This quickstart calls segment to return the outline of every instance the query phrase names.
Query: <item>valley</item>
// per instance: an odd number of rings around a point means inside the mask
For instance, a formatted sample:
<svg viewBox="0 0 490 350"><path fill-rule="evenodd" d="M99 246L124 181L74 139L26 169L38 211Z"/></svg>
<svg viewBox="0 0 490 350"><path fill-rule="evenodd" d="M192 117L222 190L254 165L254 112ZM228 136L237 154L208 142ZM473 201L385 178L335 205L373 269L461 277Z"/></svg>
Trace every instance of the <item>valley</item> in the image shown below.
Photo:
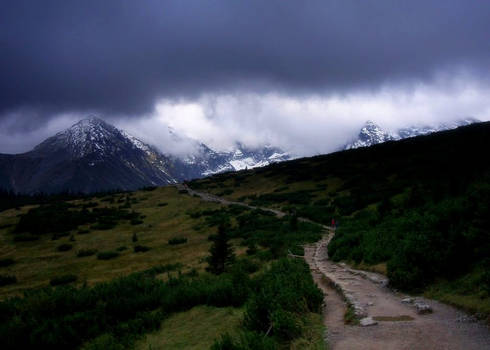
<svg viewBox="0 0 490 350"><path fill-rule="evenodd" d="M137 191L66 197L46 197L42 203L15 207L0 212L0 295L2 348L28 347L35 343L52 348L115 349L129 348L294 349L321 349L327 344L334 349L393 348L486 348L490 339L487 326L490 309L488 289L488 190L490 163L475 150L488 149L490 124L483 123L449 131L325 155L272 164L267 167L226 173L164 187L150 187ZM229 250L220 267L211 268L213 252L219 244ZM427 303L434 313L418 315L415 300ZM351 269L348 265L387 274L390 290L386 286L387 277ZM370 327L359 327L358 322L378 322ZM407 296L415 298L414 303L402 303ZM454 168L454 159L459 159L459 166ZM329 232L335 222L335 235ZM438 301L455 305L456 309Z"/></svg>

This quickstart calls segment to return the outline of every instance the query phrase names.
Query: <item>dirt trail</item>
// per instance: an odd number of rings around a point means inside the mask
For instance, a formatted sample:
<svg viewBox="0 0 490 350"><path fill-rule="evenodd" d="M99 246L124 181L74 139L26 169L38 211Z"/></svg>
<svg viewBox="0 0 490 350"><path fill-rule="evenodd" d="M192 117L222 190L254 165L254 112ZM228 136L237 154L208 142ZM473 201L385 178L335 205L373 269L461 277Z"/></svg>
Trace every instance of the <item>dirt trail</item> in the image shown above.
<svg viewBox="0 0 490 350"><path fill-rule="evenodd" d="M403 303L402 300L408 296L395 293L386 287L387 279L381 275L352 269L344 264L336 264L328 259L327 245L334 233L331 232L320 241L305 248L305 258L313 272L314 279L326 295L325 325L327 326L327 341L332 349L432 349L459 349L463 350L490 349L490 332L487 326L478 322L474 322L471 318L454 308L436 301L416 297L414 301L431 305L434 313L418 315L414 303ZM345 325L343 317L346 307L341 294L345 295L361 315L377 318L381 317L387 321L378 321L378 324L366 327ZM336 285L342 292L338 292L331 285ZM399 321L404 318L413 320Z"/></svg>
<svg viewBox="0 0 490 350"><path fill-rule="evenodd" d="M326 340L332 350L352 350L361 349L365 350L438 349L473 350L490 349L490 330L486 325L475 321L457 309L439 302L418 297L409 304L401 301L408 296L395 293L386 286L388 281L385 276L353 269L344 264L337 264L328 259L327 245L334 233L327 227L323 226L328 233L318 242L305 247L305 259L309 265L314 279L323 292L325 301L324 322L327 328ZM376 325L366 327L345 325L344 316L346 309L346 299L353 306L358 316L380 318ZM252 209L260 209L272 212L281 217L287 214L280 211L267 208L260 208L237 202L230 201L210 194L195 191L184 185L178 185L177 188L187 190L189 194L198 196L205 200L224 204L245 206ZM427 314L418 314L414 305L416 302L424 303L432 307L433 313ZM299 219L303 221L311 221L307 219Z"/></svg>
<svg viewBox="0 0 490 350"><path fill-rule="evenodd" d="M220 197L204 192L199 192L192 189L184 184L177 184L176 187L180 190L185 190L191 195L197 196L206 201L215 202L220 203L226 205L236 205L246 207L252 209L259 209L273 213L279 217L283 217L287 214L283 212L278 210L267 208L258 207L249 205L245 203L239 202L230 201ZM304 220L307 221L309 220Z"/></svg>

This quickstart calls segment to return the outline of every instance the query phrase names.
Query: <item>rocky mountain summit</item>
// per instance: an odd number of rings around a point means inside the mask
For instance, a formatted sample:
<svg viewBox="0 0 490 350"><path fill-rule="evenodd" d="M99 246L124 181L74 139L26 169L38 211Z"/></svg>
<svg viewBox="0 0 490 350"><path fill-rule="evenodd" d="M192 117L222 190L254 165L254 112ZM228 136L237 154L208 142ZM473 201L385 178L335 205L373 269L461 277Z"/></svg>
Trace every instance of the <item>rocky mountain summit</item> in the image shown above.
<svg viewBox="0 0 490 350"><path fill-rule="evenodd" d="M204 144L194 141L198 147L197 152L186 156L178 156L163 152L124 131L117 128L96 117L92 117L80 121L69 128L47 139L30 151L25 153L16 155L0 154L0 189L23 193L52 193L66 191L84 193L117 189L132 190L146 186L165 185L226 171L231 171L267 165L273 162L290 159L289 155L276 148L268 146L263 148L249 149L240 144L231 152L216 152Z"/></svg>
<svg viewBox="0 0 490 350"><path fill-rule="evenodd" d="M465 118L449 123L443 123L435 126L425 125L412 126L399 129L394 132L391 132L384 130L378 125L372 121L367 121L360 131L356 139L348 143L341 149L345 150L362 147L366 147L385 142L397 140L424 135L440 131L454 129L458 127L480 122L479 120L472 118Z"/></svg>

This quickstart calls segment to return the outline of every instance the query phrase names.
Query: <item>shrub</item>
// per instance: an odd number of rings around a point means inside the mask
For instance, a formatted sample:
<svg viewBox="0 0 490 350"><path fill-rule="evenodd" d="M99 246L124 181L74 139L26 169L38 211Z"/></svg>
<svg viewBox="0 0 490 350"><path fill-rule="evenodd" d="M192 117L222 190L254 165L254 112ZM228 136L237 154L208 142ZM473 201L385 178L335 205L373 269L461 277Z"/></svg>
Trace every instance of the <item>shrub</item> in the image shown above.
<svg viewBox="0 0 490 350"><path fill-rule="evenodd" d="M91 256L95 254L96 254L97 250L95 249L82 249L78 251L77 256L78 257L84 257Z"/></svg>
<svg viewBox="0 0 490 350"><path fill-rule="evenodd" d="M116 249L119 253L120 252L128 249L127 248L126 246L125 246L121 246Z"/></svg>
<svg viewBox="0 0 490 350"><path fill-rule="evenodd" d="M166 206L169 204L166 202L162 202L157 204L159 205L157 206L162 207Z"/></svg>
<svg viewBox="0 0 490 350"><path fill-rule="evenodd" d="M50 238L53 240L58 240L60 238L65 237L69 235L69 232L56 232L58 233L53 233L52 237Z"/></svg>
<svg viewBox="0 0 490 350"><path fill-rule="evenodd" d="M143 224L143 220L139 219L131 219L130 222L131 225L138 225Z"/></svg>
<svg viewBox="0 0 490 350"><path fill-rule="evenodd" d="M168 242L169 245L175 245L187 243L187 238L181 237L176 237L169 239Z"/></svg>
<svg viewBox="0 0 490 350"><path fill-rule="evenodd" d="M23 242L34 241L39 239L39 236L31 234L16 234L14 237L14 241L17 242Z"/></svg>
<svg viewBox="0 0 490 350"><path fill-rule="evenodd" d="M125 346L118 342L116 338L110 333L105 334L101 335L94 339L90 341L82 347L82 350L125 350Z"/></svg>
<svg viewBox="0 0 490 350"><path fill-rule="evenodd" d="M132 238L132 242L137 242L138 240L137 234L135 233L133 233Z"/></svg>
<svg viewBox="0 0 490 350"><path fill-rule="evenodd" d="M109 260L115 258L119 256L119 253L115 251L102 251L104 252L99 252L97 255L97 259L100 260Z"/></svg>
<svg viewBox="0 0 490 350"><path fill-rule="evenodd" d="M101 221L91 226L90 227L91 230L108 230L112 229L117 226L117 222L113 221L106 220L102 221Z"/></svg>
<svg viewBox="0 0 490 350"><path fill-rule="evenodd" d="M278 348L278 344L272 339L268 337L264 337L264 334L256 332L250 331L244 331L239 335L238 339L234 339L228 334L222 335L220 339L216 340L210 349L213 350L275 350Z"/></svg>
<svg viewBox="0 0 490 350"><path fill-rule="evenodd" d="M7 267L12 265L16 262L11 258L6 258L4 259L0 259L0 267Z"/></svg>
<svg viewBox="0 0 490 350"><path fill-rule="evenodd" d="M73 246L72 245L72 244L65 243L63 244L62 244L57 247L57 251L62 252L71 250Z"/></svg>
<svg viewBox="0 0 490 350"><path fill-rule="evenodd" d="M238 269L243 271L249 274L253 273L259 270L260 267L258 263L257 263L253 260L249 258L244 257L239 259L234 263L233 268L234 269Z"/></svg>
<svg viewBox="0 0 490 350"><path fill-rule="evenodd" d="M0 287L3 286L16 283L17 281L17 280L16 276L12 275L0 275Z"/></svg>
<svg viewBox="0 0 490 350"><path fill-rule="evenodd" d="M67 274L61 276L55 277L50 280L50 285L53 286L63 285L71 283L76 281L77 280L77 276L72 274Z"/></svg>
<svg viewBox="0 0 490 350"><path fill-rule="evenodd" d="M250 330L264 333L269 332L281 339L288 340L301 335L301 320L308 311L319 312L324 296L314 283L309 273L309 269L303 261L282 259L271 265L270 269L262 275L258 282L257 290L247 302L244 320L245 327Z"/></svg>
<svg viewBox="0 0 490 350"><path fill-rule="evenodd" d="M246 254L249 255L253 255L257 253L257 248L256 244L252 241L247 246Z"/></svg>
<svg viewBox="0 0 490 350"><path fill-rule="evenodd" d="M134 246L134 251L135 253L140 252L146 252L150 250L150 247L145 246L141 245L138 245Z"/></svg>
<svg viewBox="0 0 490 350"><path fill-rule="evenodd" d="M79 229L77 233L81 235L90 233L90 230L86 229Z"/></svg>

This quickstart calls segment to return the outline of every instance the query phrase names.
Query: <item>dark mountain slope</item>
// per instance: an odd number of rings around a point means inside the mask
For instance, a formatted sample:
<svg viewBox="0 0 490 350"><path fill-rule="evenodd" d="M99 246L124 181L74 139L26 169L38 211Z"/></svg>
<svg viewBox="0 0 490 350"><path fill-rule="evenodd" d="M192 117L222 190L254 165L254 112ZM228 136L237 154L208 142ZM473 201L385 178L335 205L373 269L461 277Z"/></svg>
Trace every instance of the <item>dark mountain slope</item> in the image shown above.
<svg viewBox="0 0 490 350"><path fill-rule="evenodd" d="M121 189L128 190L150 185L160 185L177 182L170 171L176 166L176 162L162 155L154 149L147 147L143 149L137 147L117 129L99 119L93 118L81 121L65 131L49 138L29 152L18 155L0 155L0 184L3 188L17 192L29 193L42 192L49 193L65 191L74 192L92 192L113 189Z"/></svg>
<svg viewBox="0 0 490 350"><path fill-rule="evenodd" d="M342 185L336 186L339 191L343 189L351 191L361 187L366 193L380 186L384 187L410 185L432 185L436 187L460 183L467 183L472 178L479 178L487 176L490 166L490 159L486 154L490 148L490 122L485 122L427 135L410 138L398 141L391 141L376 145L312 157L293 160L270 165L266 167L240 172L235 175L230 173L217 175L193 183L197 185L204 183L219 183L221 187L226 180L239 178L239 185L236 189L258 176L273 180L276 184L270 190L288 183L325 182L336 178L341 180Z"/></svg>
<svg viewBox="0 0 490 350"><path fill-rule="evenodd" d="M360 131L356 139L345 145L342 149L349 149L362 147L366 147L381 143L388 141L399 140L407 138L430 134L436 132L454 129L463 126L470 125L474 123L479 123L480 121L474 118L465 118L448 123L444 123L437 125L415 125L399 129L394 132L389 132L384 130L378 125L371 121L367 121Z"/></svg>

